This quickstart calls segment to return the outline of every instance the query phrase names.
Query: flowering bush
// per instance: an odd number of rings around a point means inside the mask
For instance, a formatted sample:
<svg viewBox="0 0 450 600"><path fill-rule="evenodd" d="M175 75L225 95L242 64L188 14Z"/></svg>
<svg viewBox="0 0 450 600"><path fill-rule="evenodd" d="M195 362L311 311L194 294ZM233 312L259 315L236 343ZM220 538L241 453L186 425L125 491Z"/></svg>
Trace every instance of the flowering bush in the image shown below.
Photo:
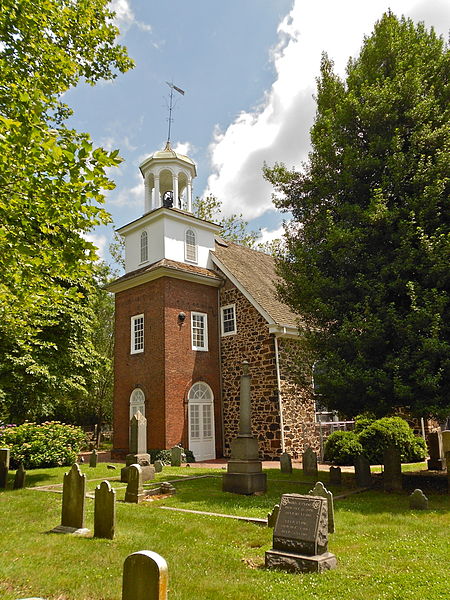
<svg viewBox="0 0 450 600"><path fill-rule="evenodd" d="M11 468L17 468L21 462L26 469L71 465L75 462L78 453L87 440L82 428L54 421L40 424L26 422L21 425L7 425L0 428L0 447L6 447L10 449Z"/></svg>

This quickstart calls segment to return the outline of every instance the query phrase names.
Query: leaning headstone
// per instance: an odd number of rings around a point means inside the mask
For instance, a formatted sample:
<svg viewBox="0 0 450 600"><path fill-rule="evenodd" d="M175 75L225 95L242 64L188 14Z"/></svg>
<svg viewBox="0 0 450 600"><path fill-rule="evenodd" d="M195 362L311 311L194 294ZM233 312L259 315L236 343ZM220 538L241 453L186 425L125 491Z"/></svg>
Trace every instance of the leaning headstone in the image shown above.
<svg viewBox="0 0 450 600"><path fill-rule="evenodd" d="M265 553L265 563L266 567L286 570L296 572L322 572L336 567L336 557L328 551L328 525L327 502L325 498L306 495L292 494L284 494L281 499L280 510L273 534L273 548Z"/></svg>
<svg viewBox="0 0 450 600"><path fill-rule="evenodd" d="M400 450L394 446L390 446L384 450L383 457L384 470L383 485L385 491L396 492L402 490L401 456Z"/></svg>
<svg viewBox="0 0 450 600"><path fill-rule="evenodd" d="M281 472L291 474L292 472L292 462L290 454L286 452L285 452L280 455L280 466Z"/></svg>
<svg viewBox="0 0 450 600"><path fill-rule="evenodd" d="M57 533L69 533L77 535L86 535L90 531L84 527L85 500L86 482L86 475L81 473L80 469L78 464L73 464L69 472L65 473L63 480L62 509L61 525L53 529L52 532Z"/></svg>
<svg viewBox="0 0 450 600"><path fill-rule="evenodd" d="M6 489L7 485L9 468L10 460L10 448L0 448L0 489Z"/></svg>
<svg viewBox="0 0 450 600"><path fill-rule="evenodd" d="M171 448L171 466L174 467L179 467L181 466L182 458L182 452L183 452L182 448L178 446L175 446Z"/></svg>
<svg viewBox="0 0 450 600"><path fill-rule="evenodd" d="M150 462L150 456L147 452L147 419L138 410L130 422L130 452L126 457L126 466L121 469L121 482L128 482L128 477L129 467L134 464L139 464L142 469L142 475L143 481L154 480L155 470L153 466Z"/></svg>
<svg viewBox="0 0 450 600"><path fill-rule="evenodd" d="M136 552L128 556L124 562L122 592L122 600L167 600L168 576L168 570L166 561L159 555L155 552L145 551Z"/></svg>
<svg viewBox="0 0 450 600"><path fill-rule="evenodd" d="M318 470L317 456L315 452L308 446L304 452L303 451L302 458L302 466L304 475L312 475L317 476Z"/></svg>
<svg viewBox="0 0 450 600"><path fill-rule="evenodd" d="M357 487L364 488L372 486L372 479L370 467L370 462L367 457L361 454L356 456L354 462L355 476Z"/></svg>
<svg viewBox="0 0 450 600"><path fill-rule="evenodd" d="M327 500L328 518L328 533L335 533L334 512L334 508L333 493L325 488L324 484L318 480L313 489L308 492L310 496L319 496L324 498Z"/></svg>
<svg viewBox="0 0 450 600"><path fill-rule="evenodd" d="M15 474L14 482L13 485L13 489L20 489L24 488L25 482L26 472L22 463L21 462Z"/></svg>
<svg viewBox="0 0 450 600"><path fill-rule="evenodd" d="M428 498L426 497L421 489L415 489L409 497L409 505L411 509L420 510L428 510Z"/></svg>
<svg viewBox="0 0 450 600"><path fill-rule="evenodd" d="M116 493L108 481L103 481L95 488L94 513L94 537L113 539L115 532L115 499Z"/></svg>
<svg viewBox="0 0 450 600"><path fill-rule="evenodd" d="M445 467L445 462L442 441L442 435L440 431L430 432L427 439L427 443L429 455L429 458L427 462L428 470L435 470L442 471Z"/></svg>
<svg viewBox="0 0 450 600"><path fill-rule="evenodd" d="M339 466L333 467L335 466L330 466L329 473L329 483L332 485L341 485L342 483L342 472L340 467Z"/></svg>
<svg viewBox="0 0 450 600"><path fill-rule="evenodd" d="M155 470L155 473L159 473L162 472L163 468L163 462L160 460L155 460L153 465Z"/></svg>
<svg viewBox="0 0 450 600"><path fill-rule="evenodd" d="M125 495L125 502L133 503L137 503L141 502L145 495L143 488L142 471L140 465L136 464L134 465L130 465L128 473L128 482Z"/></svg>
<svg viewBox="0 0 450 600"><path fill-rule="evenodd" d="M98 458L98 454L96 449L94 449L91 454L90 456L89 465L91 467L97 467Z"/></svg>
<svg viewBox="0 0 450 600"><path fill-rule="evenodd" d="M280 504L275 504L274 507L270 513L268 513L267 519L267 523L268 527L273 528L274 528L277 520L280 508Z"/></svg>

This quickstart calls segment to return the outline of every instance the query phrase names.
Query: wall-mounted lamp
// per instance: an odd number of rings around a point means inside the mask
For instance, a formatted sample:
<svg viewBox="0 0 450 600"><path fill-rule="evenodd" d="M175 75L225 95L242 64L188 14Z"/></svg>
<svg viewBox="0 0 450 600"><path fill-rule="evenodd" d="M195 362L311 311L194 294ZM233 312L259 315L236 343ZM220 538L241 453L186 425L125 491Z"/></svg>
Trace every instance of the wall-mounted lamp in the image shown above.
<svg viewBox="0 0 450 600"><path fill-rule="evenodd" d="M180 312L178 316L178 319L180 323L183 323L184 322L186 318L186 314L184 312Z"/></svg>

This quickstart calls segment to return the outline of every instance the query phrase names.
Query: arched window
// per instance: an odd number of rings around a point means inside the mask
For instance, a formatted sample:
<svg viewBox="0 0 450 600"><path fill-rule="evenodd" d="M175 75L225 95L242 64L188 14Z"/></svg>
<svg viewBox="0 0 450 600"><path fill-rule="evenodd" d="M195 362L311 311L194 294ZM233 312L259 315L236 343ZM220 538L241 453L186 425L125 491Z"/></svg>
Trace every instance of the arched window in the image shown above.
<svg viewBox="0 0 450 600"><path fill-rule="evenodd" d="M192 229L188 229L185 234L185 257L186 261L197 263L197 249L196 234Z"/></svg>
<svg viewBox="0 0 450 600"><path fill-rule="evenodd" d="M143 231L141 232L140 241L140 262L142 263L148 261L148 235L147 231Z"/></svg>
<svg viewBox="0 0 450 600"><path fill-rule="evenodd" d="M138 411L145 417L145 396L142 390L136 387L131 394L130 399L130 409L129 416L130 420Z"/></svg>

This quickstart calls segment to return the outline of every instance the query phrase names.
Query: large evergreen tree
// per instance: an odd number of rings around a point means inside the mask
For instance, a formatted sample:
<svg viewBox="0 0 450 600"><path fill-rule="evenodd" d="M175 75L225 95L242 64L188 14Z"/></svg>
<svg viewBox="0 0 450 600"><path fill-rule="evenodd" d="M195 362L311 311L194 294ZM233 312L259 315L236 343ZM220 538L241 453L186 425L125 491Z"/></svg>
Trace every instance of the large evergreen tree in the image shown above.
<svg viewBox="0 0 450 600"><path fill-rule="evenodd" d="M0 6L0 415L18 420L48 414L57 399L72 393L83 393L94 369L100 368L102 361L94 349L92 332L93 316L90 295L96 294L94 276L95 251L84 235L96 225L111 219L101 206L104 190L114 187L106 174L106 169L119 163L118 153L93 147L88 135L69 128L66 122L72 111L61 100L61 95L81 80L93 84L102 79L111 79L133 66L124 48L116 44L117 30L113 23L107 0L3 0Z"/></svg>
<svg viewBox="0 0 450 600"><path fill-rule="evenodd" d="M373 34L364 41L359 57L349 62L345 81L336 76L328 56L323 57L317 93L317 113L311 132L312 150L301 172L288 171L281 163L265 170L265 175L282 195L278 206L293 213L293 220L287 232L288 256L279 266L284 282L280 293L306 324L305 333L313 360L317 360L316 378L321 393L330 406L350 416L367 409L381 416L397 406L407 406L417 415L450 413L450 122L450 52L442 39L419 23L387 13L376 23Z"/></svg>

